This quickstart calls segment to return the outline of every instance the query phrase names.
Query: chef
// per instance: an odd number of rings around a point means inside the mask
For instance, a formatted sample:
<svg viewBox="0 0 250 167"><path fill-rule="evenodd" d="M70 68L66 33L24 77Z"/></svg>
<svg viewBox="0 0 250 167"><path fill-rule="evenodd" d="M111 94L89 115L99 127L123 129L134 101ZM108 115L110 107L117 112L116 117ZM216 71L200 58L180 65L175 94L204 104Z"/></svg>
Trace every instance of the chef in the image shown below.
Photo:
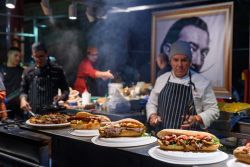
<svg viewBox="0 0 250 167"><path fill-rule="evenodd" d="M47 50L44 44L40 42L32 44L32 56L35 61L35 64L24 71L22 78L21 87L20 104L21 108L25 111L30 111L31 109L34 113L41 114L45 114L52 105L53 101L57 102L60 100L67 100L69 92L68 84L65 77L63 69L59 66L54 63L50 62L48 57ZM62 94L58 97L58 89L61 89Z"/></svg>
<svg viewBox="0 0 250 167"><path fill-rule="evenodd" d="M88 47L87 52L87 57L83 59L78 68L77 77L77 78L74 84L74 88L80 92L81 93L82 93L87 90L89 92L93 95L97 95L95 86L95 82L94 84L96 78L100 78L104 80L109 79L113 79L114 77L110 70L105 71L101 71L97 70L93 67L93 64L96 63L96 62L98 58L98 51L96 47Z"/></svg>
<svg viewBox="0 0 250 167"><path fill-rule="evenodd" d="M192 52L189 43L182 41L178 41L171 45L170 58L170 63L172 68L171 72L166 73L157 78L155 85L151 93L146 107L147 113L147 117L150 125L156 127L157 125L161 129L167 128L182 129L191 129L196 130L205 129L209 127L214 120L218 119L219 115L216 98L212 89L211 83L206 78L190 69L191 64L192 60Z"/></svg>

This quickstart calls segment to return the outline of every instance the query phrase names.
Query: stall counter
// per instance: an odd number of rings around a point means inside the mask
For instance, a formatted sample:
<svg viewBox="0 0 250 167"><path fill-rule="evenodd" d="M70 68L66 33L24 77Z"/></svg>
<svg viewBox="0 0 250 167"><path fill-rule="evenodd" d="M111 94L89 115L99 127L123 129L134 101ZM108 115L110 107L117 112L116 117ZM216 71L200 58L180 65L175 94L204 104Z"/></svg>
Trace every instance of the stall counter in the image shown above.
<svg viewBox="0 0 250 167"><path fill-rule="evenodd" d="M52 162L53 166L59 167L68 166L88 166L92 167L99 166L118 167L116 166L123 167L132 166L139 167L159 167L164 166L177 167L182 165L171 164L159 161L154 159L149 156L148 150L158 144L155 143L143 146L124 148L115 148L99 146L92 143L91 140L92 137L79 137L69 134L71 128L55 129L39 129L25 125L21 125L21 128L41 133L48 135L52 137ZM228 159L222 162L214 164L206 165L199 165L202 167L218 167L227 166L226 164L228 160L234 158L230 154Z"/></svg>

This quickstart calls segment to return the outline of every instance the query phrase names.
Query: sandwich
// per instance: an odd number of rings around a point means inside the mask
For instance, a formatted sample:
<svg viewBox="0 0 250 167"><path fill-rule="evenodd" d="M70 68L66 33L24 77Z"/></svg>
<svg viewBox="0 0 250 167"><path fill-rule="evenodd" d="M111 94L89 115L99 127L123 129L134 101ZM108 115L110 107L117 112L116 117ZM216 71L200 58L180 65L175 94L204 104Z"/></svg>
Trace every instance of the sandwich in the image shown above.
<svg viewBox="0 0 250 167"><path fill-rule="evenodd" d="M99 129L100 136L103 137L138 137L143 135L145 131L145 127L143 123L142 123L137 120L131 118L127 118L115 122L103 123Z"/></svg>
<svg viewBox="0 0 250 167"><path fill-rule="evenodd" d="M108 117L101 115L96 115L86 112L78 112L76 115L71 117L71 126L73 129L82 130L96 130L100 128L100 124L103 122L110 122L110 119Z"/></svg>
<svg viewBox="0 0 250 167"><path fill-rule="evenodd" d="M220 144L219 139L213 135L209 133L205 132L193 131L189 130L171 129L163 129L157 133L158 140L158 144L159 144L161 149L165 150L184 151L199 151L210 152L215 151L219 148Z"/></svg>
<svg viewBox="0 0 250 167"><path fill-rule="evenodd" d="M246 146L241 146L236 148L233 152L233 153L237 160L241 161L242 162L250 164L250 143L246 144Z"/></svg>

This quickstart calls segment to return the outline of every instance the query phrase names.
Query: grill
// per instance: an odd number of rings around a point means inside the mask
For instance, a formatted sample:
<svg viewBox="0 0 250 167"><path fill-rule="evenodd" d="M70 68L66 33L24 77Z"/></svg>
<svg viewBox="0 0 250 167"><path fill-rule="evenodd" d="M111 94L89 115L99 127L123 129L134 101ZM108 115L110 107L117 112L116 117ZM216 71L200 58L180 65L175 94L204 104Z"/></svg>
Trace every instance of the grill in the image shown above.
<svg viewBox="0 0 250 167"><path fill-rule="evenodd" d="M7 120L0 123L0 166L29 166L49 166L49 145L51 140L48 136L40 134L26 130L21 129L19 126L24 121L20 120Z"/></svg>

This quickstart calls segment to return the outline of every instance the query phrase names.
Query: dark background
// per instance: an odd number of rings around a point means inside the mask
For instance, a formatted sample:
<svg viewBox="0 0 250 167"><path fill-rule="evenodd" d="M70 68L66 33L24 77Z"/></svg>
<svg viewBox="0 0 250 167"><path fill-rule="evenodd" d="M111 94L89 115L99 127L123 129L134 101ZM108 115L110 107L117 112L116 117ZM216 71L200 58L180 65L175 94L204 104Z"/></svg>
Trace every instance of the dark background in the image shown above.
<svg viewBox="0 0 250 167"><path fill-rule="evenodd" d="M64 67L68 80L71 86L74 82L78 65L86 53L86 49L88 45L95 45L98 47L100 54L96 67L101 70L106 70L111 69L113 73L120 76L122 80L127 82L125 84L130 85L140 80L150 82L150 67L151 45L151 24L152 12L166 10L217 3L222 2L230 2L223 0L198 0L194 1L186 0L181 1L159 0L107 0L83 1L77 5L78 9L78 20L69 20L67 17L68 5L72 2L69 0L50 0L54 16L63 16L55 18L53 24L43 14L38 0L26 0L23 4L24 11L15 11L15 14L23 14L28 17L22 18L24 32L33 33L33 22L32 18L36 17L37 25L46 25L46 28L39 27L39 40L45 41L46 45L48 46L50 55L55 57L58 63ZM234 0L233 36L232 79L233 88L238 91L242 100L244 86L241 78L241 74L243 70L248 68L249 64L249 43L250 1L246 0ZM135 6L148 5L166 4L169 3L168 7L160 7L153 9L124 13L108 14L108 19L98 19L94 22L89 22L85 14L87 6L95 6L96 12L102 9L108 10L115 6L116 7L123 8ZM18 41L22 44L24 52L24 64L30 63L30 46L35 39L26 37ZM0 58L1 64L5 62L6 58L6 49L10 44L6 44L6 35L0 35ZM98 80L99 90L99 95L104 95L107 91L107 81ZM0 31L5 31L6 27L6 16L0 16ZM1 1L1 13L7 13L3 0ZM18 0L20 4L24 0Z"/></svg>

